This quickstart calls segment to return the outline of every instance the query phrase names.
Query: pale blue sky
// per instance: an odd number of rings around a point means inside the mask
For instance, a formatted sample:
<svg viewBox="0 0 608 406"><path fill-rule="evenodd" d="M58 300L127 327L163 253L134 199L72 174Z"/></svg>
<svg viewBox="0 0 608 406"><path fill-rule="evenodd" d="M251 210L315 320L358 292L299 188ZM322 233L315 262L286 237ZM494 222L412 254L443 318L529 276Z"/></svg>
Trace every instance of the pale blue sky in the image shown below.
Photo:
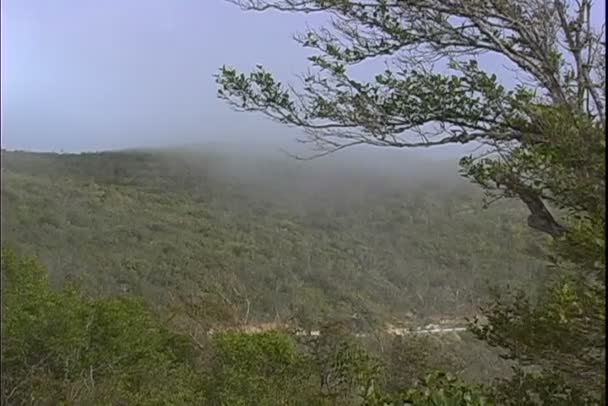
<svg viewBox="0 0 608 406"><path fill-rule="evenodd" d="M291 34L306 23L304 16L271 13L252 15L219 0L3 0L2 6L2 85L4 116L2 146L11 149L79 151L219 140L231 141L252 135L273 141L289 141L288 137L278 137L290 130L257 116L234 113L216 97L216 89L212 76L223 63L249 70L262 61L285 79L305 68L307 54L291 40Z"/></svg>
<svg viewBox="0 0 608 406"><path fill-rule="evenodd" d="M231 142L245 140L250 144L266 142L278 147L289 146L298 131L270 122L261 116L235 113L216 97L216 89L212 76L223 63L248 71L261 62L284 80L306 69L308 52L297 45L291 38L292 34L305 28L305 24L318 24L323 17L319 15L309 16L281 13L247 13L221 0L2 0L2 80L3 120L2 147L12 149L67 151L100 150L224 140Z"/></svg>

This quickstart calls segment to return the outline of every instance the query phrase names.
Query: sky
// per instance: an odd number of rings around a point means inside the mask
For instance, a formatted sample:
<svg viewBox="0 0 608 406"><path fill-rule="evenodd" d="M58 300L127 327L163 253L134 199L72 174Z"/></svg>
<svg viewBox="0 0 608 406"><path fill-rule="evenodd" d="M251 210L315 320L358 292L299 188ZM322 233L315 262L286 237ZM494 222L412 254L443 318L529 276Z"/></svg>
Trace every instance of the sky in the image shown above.
<svg viewBox="0 0 608 406"><path fill-rule="evenodd" d="M291 35L305 29L307 24L318 25L324 16L269 12L263 13L246 12L222 0L3 0L1 29L2 93L2 147L9 149L76 152L208 142L223 142L244 145L268 144L277 148L289 148L300 133L254 114L236 113L216 97L216 86L212 76L224 63L248 72L260 63L269 68L281 80L289 81L295 74L305 71L310 53L294 42Z"/></svg>
<svg viewBox="0 0 608 406"><path fill-rule="evenodd" d="M210 141L238 141L245 136L256 137L250 141L289 141L283 135L290 130L255 115L236 113L216 97L216 87L212 76L223 63L249 71L258 63L266 63L280 76L286 79L305 68L307 53L291 40L291 35L307 21L303 16L271 13L253 15L221 0L3 0L2 5L2 85L3 123L2 146L9 149L68 151L101 150Z"/></svg>

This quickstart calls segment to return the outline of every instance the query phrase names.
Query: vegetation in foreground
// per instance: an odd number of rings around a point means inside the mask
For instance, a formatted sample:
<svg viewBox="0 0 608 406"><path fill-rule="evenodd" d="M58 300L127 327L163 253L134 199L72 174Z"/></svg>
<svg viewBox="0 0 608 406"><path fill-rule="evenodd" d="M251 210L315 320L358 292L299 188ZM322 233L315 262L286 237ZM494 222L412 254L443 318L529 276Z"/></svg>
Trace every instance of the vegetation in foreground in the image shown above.
<svg viewBox="0 0 608 406"><path fill-rule="evenodd" d="M174 326L149 309L141 299L130 297L90 298L74 287L67 286L60 290L51 289L46 271L37 261L16 255L12 248L2 248L2 341L2 404L11 405L169 405L211 404L216 405L450 405L477 406L499 404L519 405L550 404L597 404L591 393L570 386L557 375L530 375L520 370L513 376L477 384L463 382L462 371L468 361L463 358L474 342L469 338L455 355L450 340L461 341L456 337L436 341L426 338L394 338L384 352L379 353L354 335L347 322L326 323L319 337L300 337L288 331L268 331L256 334L228 330L198 339L176 331ZM497 362L490 352L482 362Z"/></svg>
<svg viewBox="0 0 608 406"><path fill-rule="evenodd" d="M4 248L2 252L2 276L3 290L2 403L9 405L35 404L40 405L116 405L267 404L371 404L386 388L387 369L377 359L366 352L361 344L339 323L327 327L320 338L306 342L287 332L275 331L253 334L231 331L216 334L202 342L174 332L140 300L132 297L89 298L72 286L58 291L50 288L47 271L34 260L17 256L12 248ZM422 392L414 391L407 396L423 396ZM434 378L442 381L448 378L441 375Z"/></svg>

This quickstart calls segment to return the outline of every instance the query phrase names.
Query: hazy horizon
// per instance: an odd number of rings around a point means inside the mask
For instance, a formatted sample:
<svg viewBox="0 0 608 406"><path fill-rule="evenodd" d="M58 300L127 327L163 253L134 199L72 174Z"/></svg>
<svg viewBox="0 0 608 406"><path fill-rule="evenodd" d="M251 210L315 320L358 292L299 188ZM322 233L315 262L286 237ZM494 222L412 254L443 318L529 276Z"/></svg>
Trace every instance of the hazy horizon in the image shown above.
<svg viewBox="0 0 608 406"><path fill-rule="evenodd" d="M324 17L318 14L308 16L286 13L247 13L223 0L170 2L162 0L124 2L113 0L101 2L90 0L59 0L51 4L36 0L26 1L5 0L2 5L2 149L38 152L87 152L214 143L250 148L258 147L280 155L280 150L302 151L303 145L296 142L302 131L272 122L261 115L234 112L217 97L213 75L223 63L248 71L258 64L266 65L283 81L293 80L295 75L307 69L307 57L312 55L292 40L292 35L310 25L318 25ZM454 157L462 153L448 146L426 151Z"/></svg>
<svg viewBox="0 0 608 406"><path fill-rule="evenodd" d="M307 15L275 12L248 13L223 0L198 1L134 0L127 2L116 0L58 0L51 2L40 0L4 0L2 4L2 148L9 150L84 152L153 147L165 147L216 142L248 148L258 147L277 152L282 149L301 150L295 139L303 134L298 130L275 123L258 114L236 113L217 97L213 75L223 63L248 72L258 64L266 66L282 81L293 81L295 74L306 71L311 51L304 49L292 40L292 35L305 29L307 25L317 26L324 21L324 14ZM472 146L443 146L423 152L453 157L472 150ZM508 75L496 60L481 58L481 62L502 73L508 83ZM356 69L365 75L375 72L372 64Z"/></svg>

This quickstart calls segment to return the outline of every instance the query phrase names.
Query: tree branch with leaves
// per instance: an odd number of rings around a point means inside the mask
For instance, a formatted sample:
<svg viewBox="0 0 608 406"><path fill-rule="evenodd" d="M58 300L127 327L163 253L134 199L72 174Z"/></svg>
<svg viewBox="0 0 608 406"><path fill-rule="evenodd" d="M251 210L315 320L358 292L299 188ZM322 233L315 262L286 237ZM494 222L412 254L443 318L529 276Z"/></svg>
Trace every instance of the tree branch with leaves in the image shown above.
<svg viewBox="0 0 608 406"><path fill-rule="evenodd" d="M534 167L534 159L543 160L546 145L557 142L546 133L546 108L558 108L560 115L566 115L575 127L605 126L605 50L604 27L597 31L590 23L591 1L541 0L360 0L227 0L246 10L275 10L304 13L323 12L331 17L327 26L296 35L295 41L316 53L309 58L313 69L299 77L298 85L281 83L260 65L250 74L239 73L234 68L223 66L216 78L220 97L236 110L261 113L281 123L303 129L305 136L301 141L312 144L316 152L307 158L314 158L361 144L399 148L422 148L440 145L476 143L485 146L483 155L467 156L461 161L464 175L479 183L494 197L519 197L530 210L529 226L555 237L562 236L571 226L557 222L548 207L558 199L541 167ZM513 70L518 79L510 85L497 77L502 72L483 69L477 61L482 54L489 55ZM386 68L367 81L356 80L351 73L352 66L379 59L384 60ZM586 150L597 148L597 139L580 140ZM563 170L579 171L573 164Z"/></svg>

